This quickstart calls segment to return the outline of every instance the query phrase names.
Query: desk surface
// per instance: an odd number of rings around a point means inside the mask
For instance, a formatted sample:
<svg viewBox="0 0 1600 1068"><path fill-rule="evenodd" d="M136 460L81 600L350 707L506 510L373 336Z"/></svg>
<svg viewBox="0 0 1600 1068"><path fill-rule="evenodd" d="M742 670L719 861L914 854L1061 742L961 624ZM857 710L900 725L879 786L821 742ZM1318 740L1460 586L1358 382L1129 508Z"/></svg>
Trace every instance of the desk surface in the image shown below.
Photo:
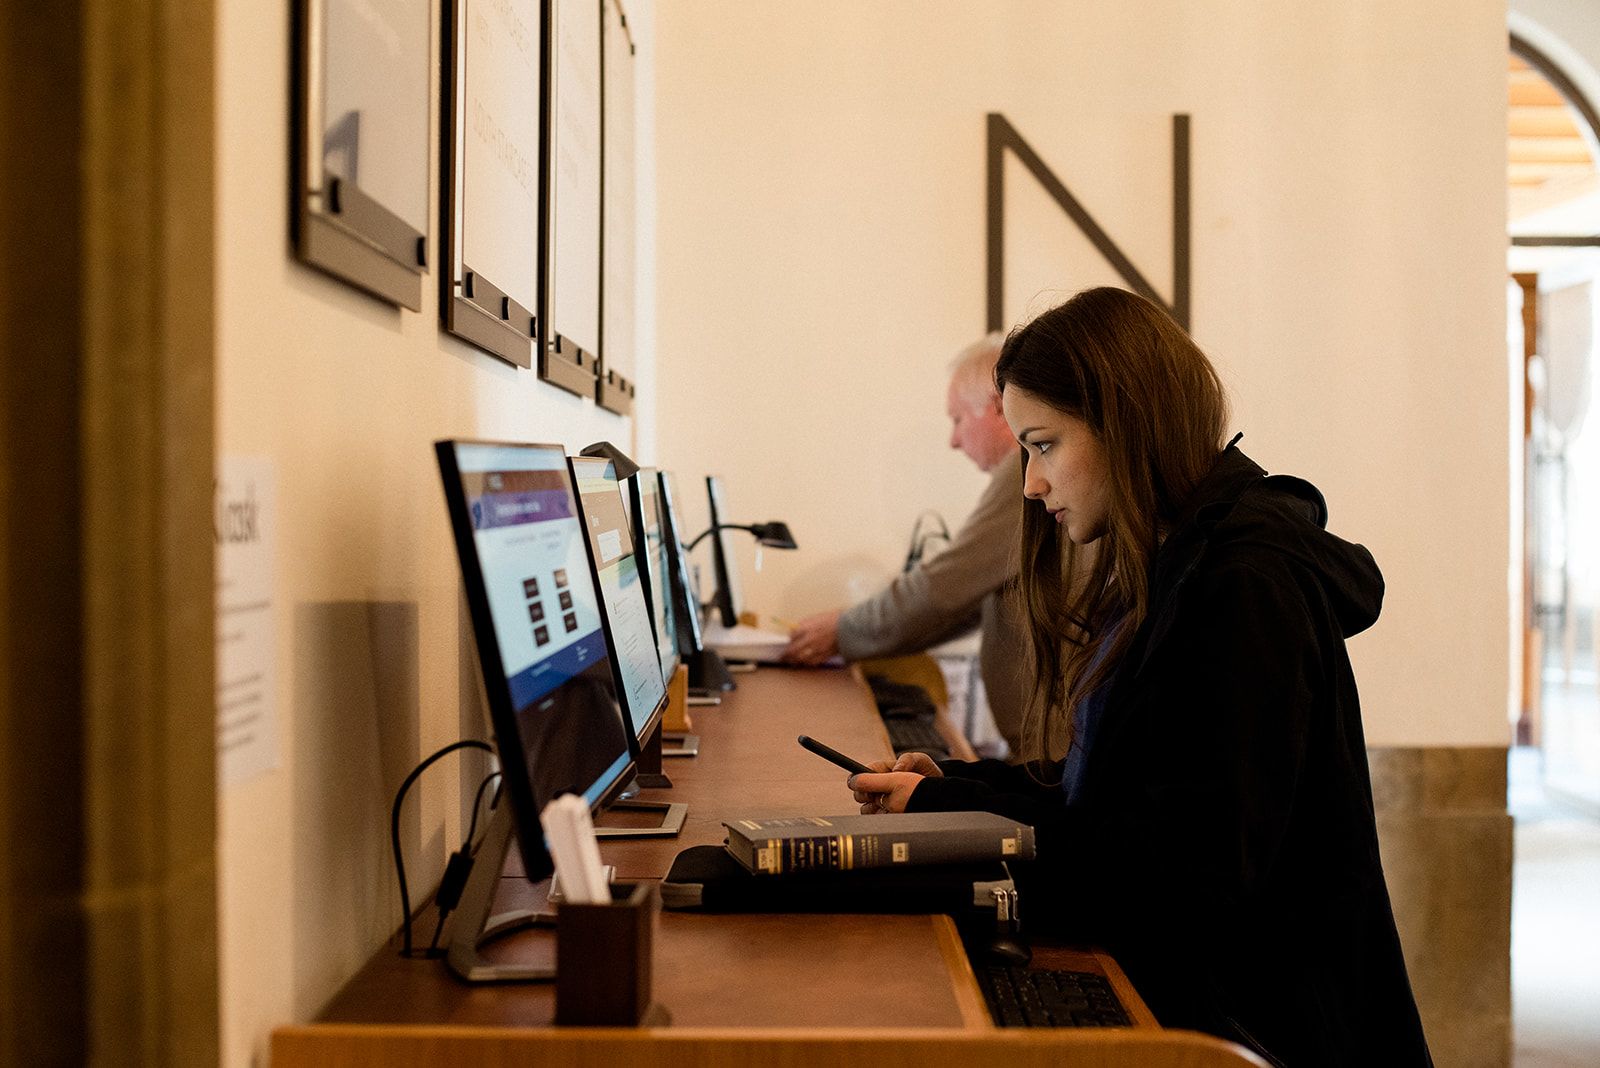
<svg viewBox="0 0 1600 1068"><path fill-rule="evenodd" d="M282 1028L274 1035L274 1064L428 1063L427 1057L493 1063L523 1048L555 1063L603 1063L602 1047L617 1056L638 1054L640 1042L653 1043L652 1055L699 1063L767 1051L769 1063L791 1063L802 1047L828 1062L831 1050L875 1046L894 1063L951 1063L1002 1052L1017 1064L1059 1062L1064 1047L1082 1051L1088 1064L1251 1064L1236 1048L1203 1036L1160 1029L1109 957L1070 949L1036 948L1036 964L1106 973L1137 1020L1135 1029L1026 1032L993 1027L951 920L943 916L711 915L665 912L655 950L654 998L671 1013L671 1027L634 1029L555 1029L553 984L472 987L455 979L440 961L404 960L388 945L330 1002L313 1026ZM861 680L848 671L767 669L739 676L739 688L718 706L693 710L702 755L665 764L674 788L643 792L642 798L687 802L689 816L679 839L606 840L601 854L623 880L660 879L680 848L724 841L724 819L855 812L843 772L795 744L802 731L866 761L892 752ZM484 947L493 960L553 961L554 931L533 928ZM538 908L544 890L520 877L514 849L496 908ZM620 823L625 813L607 813L600 823Z"/></svg>

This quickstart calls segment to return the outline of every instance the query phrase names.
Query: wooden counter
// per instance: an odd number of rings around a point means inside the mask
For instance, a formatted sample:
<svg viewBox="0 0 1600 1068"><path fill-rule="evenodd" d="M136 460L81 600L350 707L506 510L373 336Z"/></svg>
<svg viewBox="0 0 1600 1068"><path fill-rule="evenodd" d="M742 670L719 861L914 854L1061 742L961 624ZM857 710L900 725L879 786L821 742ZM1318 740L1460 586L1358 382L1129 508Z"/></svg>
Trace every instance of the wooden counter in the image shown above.
<svg viewBox="0 0 1600 1068"><path fill-rule="evenodd" d="M493 1064L604 1065L629 1057L650 1064L836 1064L871 1059L875 1066L967 1063L1221 1066L1259 1063L1235 1047L1208 1037L1160 1029L1115 964L1102 954L1040 947L1037 964L1101 972L1109 977L1137 1023L1132 1029L1007 1030L993 1027L951 920L945 916L717 915L665 912L655 949L654 999L670 1013L670 1026L632 1029L554 1028L554 986L540 983L474 987L456 980L441 961L401 959L397 942L383 948L310 1025L280 1028L273 1036L275 1066ZM724 841L723 820L746 817L855 812L843 772L799 747L794 738L806 732L863 761L886 757L892 751L864 684L850 671L768 669L739 676L739 688L718 706L695 709L701 756L666 762L674 787L640 796L688 803L688 820L679 839L605 841L601 853L622 880L660 879L680 848ZM554 931L534 928L505 938L484 949L494 959L546 963L554 958ZM525 881L514 849L498 898L500 908L538 907L545 888ZM601 825L619 822L620 813L602 815Z"/></svg>

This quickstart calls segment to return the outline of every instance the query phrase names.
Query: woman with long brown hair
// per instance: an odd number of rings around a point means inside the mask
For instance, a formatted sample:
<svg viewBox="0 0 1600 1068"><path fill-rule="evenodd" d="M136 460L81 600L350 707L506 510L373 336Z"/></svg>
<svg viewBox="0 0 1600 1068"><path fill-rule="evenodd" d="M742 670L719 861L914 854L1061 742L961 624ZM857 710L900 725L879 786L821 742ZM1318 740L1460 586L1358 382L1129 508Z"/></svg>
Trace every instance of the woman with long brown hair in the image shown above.
<svg viewBox="0 0 1600 1068"><path fill-rule="evenodd" d="M1276 1064L1431 1064L1400 950L1379 857L1357 693L1344 642L1377 620L1384 582L1368 550L1327 533L1323 496L1303 479L1268 475L1228 440L1226 395L1211 363L1163 309L1136 295L1105 287L1081 293L1010 334L995 369L1005 416L1022 449L1024 500L1019 590L1031 633L1030 763L935 761L915 753L851 778L864 812L987 809L1034 825L1039 859L1020 875L1028 930L1099 943L1116 955L1163 1025L1204 1030L1243 1043Z"/></svg>

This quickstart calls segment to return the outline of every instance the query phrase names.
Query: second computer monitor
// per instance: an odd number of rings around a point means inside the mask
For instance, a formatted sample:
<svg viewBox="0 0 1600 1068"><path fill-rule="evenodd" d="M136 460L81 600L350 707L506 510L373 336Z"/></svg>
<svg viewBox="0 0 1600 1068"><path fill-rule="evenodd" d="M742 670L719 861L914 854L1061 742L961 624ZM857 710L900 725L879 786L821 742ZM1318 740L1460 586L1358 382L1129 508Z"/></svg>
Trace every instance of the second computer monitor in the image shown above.
<svg viewBox="0 0 1600 1068"><path fill-rule="evenodd" d="M636 755L659 723L666 704L666 688L642 581L614 464L601 457L570 457L570 464L586 532L590 560L604 607L602 615L617 682L632 729Z"/></svg>
<svg viewBox="0 0 1600 1068"><path fill-rule="evenodd" d="M627 480L630 495L636 556L641 571L645 576L644 590L654 628L657 650L664 679L670 679L679 662L678 642L668 577L669 559L661 520L658 474L654 469L643 468Z"/></svg>
<svg viewBox="0 0 1600 1068"><path fill-rule="evenodd" d="M683 530L677 512L678 491L675 479L671 472L661 471L659 476L662 534L662 547L667 559L666 576L677 627L679 652L685 660L700 657L704 650L698 591L693 583L682 536Z"/></svg>
<svg viewBox="0 0 1600 1068"><path fill-rule="evenodd" d="M731 542L723 525L728 519L723 487L719 477L710 474L706 477L709 505L709 516L712 532L714 569L717 583L715 602L723 626L730 628L738 624L743 607L742 594L739 586L737 562L731 552Z"/></svg>

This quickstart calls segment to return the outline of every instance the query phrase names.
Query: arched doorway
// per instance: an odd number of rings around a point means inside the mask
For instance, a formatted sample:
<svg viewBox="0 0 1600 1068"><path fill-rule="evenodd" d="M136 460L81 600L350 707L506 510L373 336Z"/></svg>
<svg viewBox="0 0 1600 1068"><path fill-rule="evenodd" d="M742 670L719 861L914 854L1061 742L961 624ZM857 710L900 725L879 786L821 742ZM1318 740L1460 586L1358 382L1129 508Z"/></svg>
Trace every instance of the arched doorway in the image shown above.
<svg viewBox="0 0 1600 1068"><path fill-rule="evenodd" d="M1600 493L1600 417L1592 413L1596 382L1592 356L1600 316L1600 114L1560 67L1526 38L1512 34L1508 62L1508 203L1511 343L1524 368L1524 686L1517 741L1539 748L1546 787L1555 795L1600 812L1600 631L1595 627L1600 597Z"/></svg>
<svg viewBox="0 0 1600 1068"><path fill-rule="evenodd" d="M1511 932L1514 1062L1518 1066L1590 1064L1600 1061L1600 928L1593 921L1595 873L1600 870L1600 712L1600 642L1596 635L1600 582L1600 409L1595 402L1594 347L1600 332L1600 127L1591 100L1549 55L1567 51L1553 38L1549 53L1513 31L1508 74L1509 341L1512 359L1523 367L1524 567L1524 685L1507 804L1516 820ZM1580 58L1572 69L1591 73Z"/></svg>

